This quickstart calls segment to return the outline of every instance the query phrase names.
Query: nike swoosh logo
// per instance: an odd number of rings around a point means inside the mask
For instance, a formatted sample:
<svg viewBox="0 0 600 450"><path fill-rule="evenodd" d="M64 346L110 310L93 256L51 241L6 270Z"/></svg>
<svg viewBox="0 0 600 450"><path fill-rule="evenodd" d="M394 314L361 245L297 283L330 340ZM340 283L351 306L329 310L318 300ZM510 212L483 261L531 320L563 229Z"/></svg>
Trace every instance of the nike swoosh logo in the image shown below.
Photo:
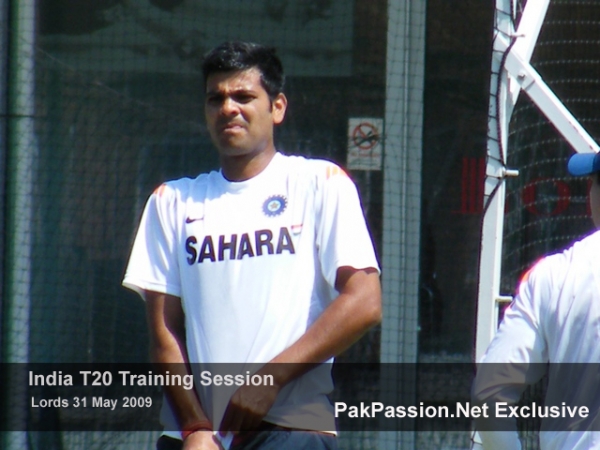
<svg viewBox="0 0 600 450"><path fill-rule="evenodd" d="M186 224L190 224L194 222L203 220L204 218L205 217L193 218L187 217L185 221Z"/></svg>

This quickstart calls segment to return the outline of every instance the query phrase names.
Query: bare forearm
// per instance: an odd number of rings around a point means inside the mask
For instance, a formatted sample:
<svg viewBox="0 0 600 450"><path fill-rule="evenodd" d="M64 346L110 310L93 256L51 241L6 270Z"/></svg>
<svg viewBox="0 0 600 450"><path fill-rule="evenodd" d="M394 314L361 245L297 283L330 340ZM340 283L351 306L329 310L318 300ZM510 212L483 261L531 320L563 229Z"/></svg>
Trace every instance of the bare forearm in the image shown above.
<svg viewBox="0 0 600 450"><path fill-rule="evenodd" d="M161 374L179 375L181 379L192 378L192 374L188 362L185 340L184 318L179 299L175 297L170 297L163 294L149 293L146 298L147 302L150 337L150 353L151 359ZM164 391L174 414L182 430L190 430L200 426L207 428L209 423L207 417L202 408L192 383L192 389L186 389L187 384L182 386L178 385L164 385Z"/></svg>
<svg viewBox="0 0 600 450"><path fill-rule="evenodd" d="M355 321L353 317L348 317L346 322L331 323L328 319L329 314L324 314L299 340L272 360L265 369L273 374L278 385L283 386L307 372L316 365L328 360L344 351L361 338L370 328L379 322L375 320L369 321ZM337 309L333 304L331 313Z"/></svg>
<svg viewBox="0 0 600 450"><path fill-rule="evenodd" d="M182 386L169 384L164 386L163 389L173 412L182 430L191 429L203 422L209 423L208 419L202 408L192 383L185 382ZM169 351L163 347L151 350L152 360L159 373L164 375L169 374L171 377L176 376L183 380L192 379L192 375L188 365L184 360L182 353L178 351ZM190 383L192 387L188 389Z"/></svg>
<svg viewBox="0 0 600 450"><path fill-rule="evenodd" d="M283 386L308 371L314 366L340 354L361 338L367 331L381 321L381 306L378 273L360 273L349 288L343 291L312 325L300 339L274 358L264 370L273 374L278 385ZM354 289L358 284L360 289Z"/></svg>
<svg viewBox="0 0 600 450"><path fill-rule="evenodd" d="M268 412L280 391L287 384L310 370L315 366L342 352L355 342L370 328L381 320L381 305L378 273L375 269L359 271L349 268L349 270L338 270L339 286L335 285L340 294L326 309L321 315L297 341L256 372L260 375L272 375L275 382L273 386L242 386L232 396L221 423L221 429L234 431L254 429Z"/></svg>

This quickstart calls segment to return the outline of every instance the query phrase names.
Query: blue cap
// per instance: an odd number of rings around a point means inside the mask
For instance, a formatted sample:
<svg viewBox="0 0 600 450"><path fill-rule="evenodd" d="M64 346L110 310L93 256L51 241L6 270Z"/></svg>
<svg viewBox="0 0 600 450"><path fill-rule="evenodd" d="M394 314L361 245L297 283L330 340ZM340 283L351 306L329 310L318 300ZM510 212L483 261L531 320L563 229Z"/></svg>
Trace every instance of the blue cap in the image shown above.
<svg viewBox="0 0 600 450"><path fill-rule="evenodd" d="M578 176L589 175L596 172L600 172L600 153L577 153L572 155L568 163L568 170L571 175Z"/></svg>

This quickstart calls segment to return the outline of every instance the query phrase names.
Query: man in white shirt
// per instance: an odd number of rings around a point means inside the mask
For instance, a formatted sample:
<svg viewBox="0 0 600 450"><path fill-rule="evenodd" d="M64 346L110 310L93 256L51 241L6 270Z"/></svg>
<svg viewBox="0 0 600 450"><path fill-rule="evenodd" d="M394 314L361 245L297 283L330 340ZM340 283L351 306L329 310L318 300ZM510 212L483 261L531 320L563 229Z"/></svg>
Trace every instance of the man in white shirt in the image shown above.
<svg viewBox="0 0 600 450"><path fill-rule="evenodd" d="M535 416L542 419L542 430L540 434L540 445L543 450L558 449L580 450L600 449L600 436L597 417L600 403L600 385L597 381L600 358L600 266L597 261L600 250L600 231L596 231L560 253L541 258L522 278L515 298L505 313L499 329L478 366L478 370L473 389L474 400L479 403L503 401L510 405L516 404L525 388L541 379L548 372L548 386L544 405L539 404L530 410L523 410L523 414L531 414L535 408ZM574 176L590 176L589 202L594 226L600 229L600 154L575 154L569 159L568 170ZM505 417L494 426L494 421L479 421L483 449L521 449L516 429L516 417ZM574 418L570 417L575 407L589 409L589 414L577 412ZM506 408L503 414L510 416L511 411ZM559 409L550 409L553 404Z"/></svg>
<svg viewBox="0 0 600 450"><path fill-rule="evenodd" d="M327 394L332 388L329 362L381 320L379 270L355 186L343 170L331 162L282 155L275 150L272 129L283 121L288 101L283 93L283 68L273 49L251 43L233 42L217 46L204 58L203 71L206 92L205 109L207 128L219 153L221 170L163 184L150 197L143 215L123 284L139 292L146 302L153 360L172 374L195 375L196 388L189 391L173 385L164 388L169 405L162 418L165 429L158 448L194 450L220 448L220 436L233 431L235 448L288 448L335 449L335 424ZM241 376L256 375L273 381L272 385L254 386L250 383L223 391L200 383L200 367L229 368Z"/></svg>

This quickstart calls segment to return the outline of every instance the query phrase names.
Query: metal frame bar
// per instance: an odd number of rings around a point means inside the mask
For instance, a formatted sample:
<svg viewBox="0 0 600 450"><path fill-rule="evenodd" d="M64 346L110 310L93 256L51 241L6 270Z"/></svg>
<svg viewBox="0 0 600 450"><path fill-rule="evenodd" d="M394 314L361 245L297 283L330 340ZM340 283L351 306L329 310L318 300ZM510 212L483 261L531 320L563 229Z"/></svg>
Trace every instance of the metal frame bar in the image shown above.
<svg viewBox="0 0 600 450"><path fill-rule="evenodd" d="M3 321L3 363L25 363L29 361L29 335L31 300L31 277L33 226L33 193L35 166L38 150L34 125L35 115L35 51L36 29L36 0L10 1L9 27L7 111L6 132L7 139L6 156L6 233L5 250L6 272L4 276ZM22 380L14 380L8 375L2 387L5 408L9 407L7 429L24 430L28 412L18 406L25 404L27 392L23 388ZM27 431L14 431L5 433L1 437L1 448L10 450L27 448Z"/></svg>
<svg viewBox="0 0 600 450"><path fill-rule="evenodd" d="M547 85L535 69L516 52L512 50L507 53L505 67L512 78L516 80L520 87L531 99L554 126L576 151L582 153L598 152L600 149L593 139ZM499 36L500 45L508 45L507 41Z"/></svg>
<svg viewBox="0 0 600 450"><path fill-rule="evenodd" d="M384 314L381 332L381 362L395 364L390 367L400 370L405 366L396 363L413 363L417 362L418 342L418 327L421 207L421 178L425 41L426 0L388 0L388 13L384 158L384 211L383 215L382 280ZM378 449L415 448L415 431L379 432ZM398 377L390 376L391 369L381 373L382 390L386 392L386 399L396 394L406 400L406 396L414 397L416 391L409 381L397 386ZM410 374L403 374L402 380L411 380Z"/></svg>
<svg viewBox="0 0 600 450"><path fill-rule="evenodd" d="M9 0L0 0L0 254L4 256L5 248L5 227L6 213L5 208L6 164L8 152L8 128L7 124L8 120L8 62L9 54L8 50L9 42ZM1 256L0 261L0 318L3 312L5 292L5 285L4 281L5 269L4 262L5 258ZM2 320L0 320L0 362L3 361L2 349L3 343L3 327Z"/></svg>
<svg viewBox="0 0 600 450"><path fill-rule="evenodd" d="M523 10L518 29L514 31L510 0L496 0L496 32L494 40L490 97L490 114L487 149L488 157L484 197L485 211L482 230L475 358L479 362L497 330L499 305L511 299L500 294L500 286L505 190L505 178L519 173L507 169L507 133L511 115L520 92L524 91L576 152L598 152L600 148L592 138L546 84L529 62L549 5L549 0L529 0Z"/></svg>
<svg viewBox="0 0 600 450"><path fill-rule="evenodd" d="M495 31L491 72L487 151L487 162L484 192L484 215L482 227L480 259L475 352L475 360L480 361L497 328L499 302L507 299L500 296L500 283L503 225L505 202L505 177L516 174L507 170L506 165L507 131L510 118L521 89L504 67L507 50L507 38L515 40L510 51L520 52L522 60L529 61L546 12L549 0L529 0L522 14L518 32L514 28L514 0L496 0Z"/></svg>

